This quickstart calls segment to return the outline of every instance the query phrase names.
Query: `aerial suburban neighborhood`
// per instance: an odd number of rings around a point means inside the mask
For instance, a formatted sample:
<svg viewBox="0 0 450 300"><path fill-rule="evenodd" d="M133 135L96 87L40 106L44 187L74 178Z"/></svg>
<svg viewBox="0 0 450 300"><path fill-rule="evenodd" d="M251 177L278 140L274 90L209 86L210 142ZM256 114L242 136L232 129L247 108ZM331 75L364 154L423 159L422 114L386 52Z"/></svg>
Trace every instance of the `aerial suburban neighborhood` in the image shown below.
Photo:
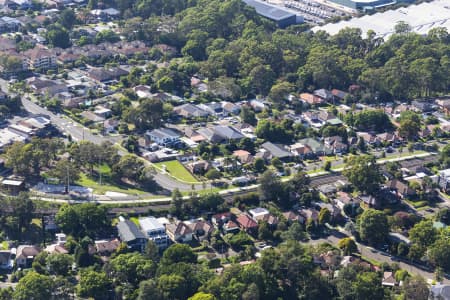
<svg viewBox="0 0 450 300"><path fill-rule="evenodd" d="M404 300L450 299L450 9L447 0L416 1L354 0L243 0L178 1L132 0L0 0L0 300L82 299L229 300L287 299Z"/></svg>

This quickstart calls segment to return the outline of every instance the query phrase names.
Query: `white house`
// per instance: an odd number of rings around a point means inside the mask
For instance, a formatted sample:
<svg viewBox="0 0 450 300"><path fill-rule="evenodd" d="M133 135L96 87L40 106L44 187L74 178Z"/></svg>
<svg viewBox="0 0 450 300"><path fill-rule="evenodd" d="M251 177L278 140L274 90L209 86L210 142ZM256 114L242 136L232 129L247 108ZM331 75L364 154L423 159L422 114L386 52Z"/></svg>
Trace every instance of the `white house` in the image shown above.
<svg viewBox="0 0 450 300"><path fill-rule="evenodd" d="M157 144L165 146L177 143L180 139L180 135L174 131L170 129L166 128L158 128L160 129L155 129L151 131L147 131L146 134L149 139Z"/></svg>
<svg viewBox="0 0 450 300"><path fill-rule="evenodd" d="M139 221L140 226L145 235L159 247L157 248L163 249L167 247L169 243L169 238L166 232L165 226L157 219L153 217L147 217L145 218L140 218Z"/></svg>

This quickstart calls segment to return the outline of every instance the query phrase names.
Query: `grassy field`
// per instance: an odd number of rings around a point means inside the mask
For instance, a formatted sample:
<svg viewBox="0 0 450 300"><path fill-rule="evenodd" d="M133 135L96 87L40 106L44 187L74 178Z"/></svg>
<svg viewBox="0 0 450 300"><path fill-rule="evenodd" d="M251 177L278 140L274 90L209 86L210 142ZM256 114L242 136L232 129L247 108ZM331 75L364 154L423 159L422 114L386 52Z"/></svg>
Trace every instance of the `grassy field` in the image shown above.
<svg viewBox="0 0 450 300"><path fill-rule="evenodd" d="M180 180L183 181L191 183L196 183L200 182L181 164L178 160L170 160L172 161L167 161L156 163L153 164L159 169L164 169L163 165L164 166L167 173Z"/></svg>
<svg viewBox="0 0 450 300"><path fill-rule="evenodd" d="M129 188L122 186L112 185L105 183L101 185L96 181L88 177L86 174L82 173L80 176L80 179L75 183L77 184L85 187L92 188L96 194L105 194L107 191L128 194L132 194L139 195L146 194L146 192L138 189Z"/></svg>

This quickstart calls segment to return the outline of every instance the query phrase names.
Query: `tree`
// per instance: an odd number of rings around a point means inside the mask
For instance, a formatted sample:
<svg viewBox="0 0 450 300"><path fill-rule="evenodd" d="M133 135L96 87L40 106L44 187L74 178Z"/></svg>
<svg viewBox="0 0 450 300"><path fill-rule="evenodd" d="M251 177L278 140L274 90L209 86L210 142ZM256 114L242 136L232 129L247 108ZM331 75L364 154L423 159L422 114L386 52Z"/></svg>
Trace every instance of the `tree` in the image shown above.
<svg viewBox="0 0 450 300"><path fill-rule="evenodd" d="M195 294L191 297L187 299L189 300L216 300L216 297L214 295L205 293L203 292L199 292Z"/></svg>
<svg viewBox="0 0 450 300"><path fill-rule="evenodd" d="M60 25L58 24L54 24L49 27L47 31L46 37L50 45L54 47L67 48L70 46L70 40L69 35L67 30Z"/></svg>
<svg viewBox="0 0 450 300"><path fill-rule="evenodd" d="M281 236L283 240L288 240L303 241L307 239L307 235L303 227L300 223L296 222L294 222L288 229L287 231L283 232Z"/></svg>
<svg viewBox="0 0 450 300"><path fill-rule="evenodd" d="M151 279L143 281L141 281L139 287L138 300L142 300L153 299L158 300L162 299L161 291L159 289L155 280Z"/></svg>
<svg viewBox="0 0 450 300"><path fill-rule="evenodd" d="M355 114L347 114L345 120L347 124L355 128L360 131L373 131L381 133L381 132L385 132L389 130L393 127L388 116L381 110L365 110Z"/></svg>
<svg viewBox="0 0 450 300"><path fill-rule="evenodd" d="M162 295L163 299L184 299L186 295L187 289L187 280L183 277L179 275L175 274L168 275L164 274L159 277L158 280L157 286L159 290Z"/></svg>
<svg viewBox="0 0 450 300"><path fill-rule="evenodd" d="M32 220L33 214L35 209L35 205L27 193L22 192L16 197L8 197L5 204L14 212L9 219L9 225L14 228L18 235L18 239L20 240L22 231L27 228Z"/></svg>
<svg viewBox="0 0 450 300"><path fill-rule="evenodd" d="M105 299L109 299L108 292L111 284L109 280L104 272L97 272L92 269L88 269L81 272L77 292L80 297L91 297L97 300Z"/></svg>
<svg viewBox="0 0 450 300"><path fill-rule="evenodd" d="M359 228L359 233L362 240L367 241L371 245L375 245L384 242L388 235L389 231L389 227L386 215L384 212L371 209L366 209L362 214L358 220Z"/></svg>
<svg viewBox="0 0 450 300"><path fill-rule="evenodd" d="M69 8L65 8L59 15L59 22L65 29L70 30L72 29L74 25L77 21L77 18L73 10Z"/></svg>
<svg viewBox="0 0 450 300"><path fill-rule="evenodd" d="M401 113L399 120L400 125L398 129L400 136L401 136L409 140L411 140L415 138L420 130L421 123L421 119L419 115L416 113L412 111L406 111Z"/></svg>
<svg viewBox="0 0 450 300"><path fill-rule="evenodd" d="M358 252L358 250L357 246L355 242L352 238L348 237L346 238L342 238L338 243L338 247L342 250L344 255L351 255L356 252Z"/></svg>
<svg viewBox="0 0 450 300"><path fill-rule="evenodd" d="M411 242L411 248L410 246L409 256L414 259L421 259L425 253L428 247L432 245L436 241L437 237L437 230L433 226L432 220L424 220L414 225L414 226L409 232L409 238Z"/></svg>
<svg viewBox="0 0 450 300"><path fill-rule="evenodd" d="M331 213L328 208L324 207L323 209L322 207L319 213L319 224L321 225L325 225L325 223L329 223L331 220Z"/></svg>
<svg viewBox="0 0 450 300"><path fill-rule="evenodd" d="M384 299L384 292L383 288L379 283L380 279L377 273L371 272L366 272L357 275L356 280L352 285L355 293L355 300L374 299L380 300Z"/></svg>
<svg viewBox="0 0 450 300"><path fill-rule="evenodd" d="M380 184L383 180L379 167L376 162L375 157L366 155L362 155L360 156L354 156L350 158L347 162L346 167L343 172L344 176L346 176L351 183L360 191L364 192L370 195L375 195L379 190Z"/></svg>
<svg viewBox="0 0 450 300"><path fill-rule="evenodd" d="M282 184L279 178L273 171L269 170L266 170L259 178L259 188L260 198L261 198L268 201L273 200L278 200L278 198L282 189Z"/></svg>
<svg viewBox="0 0 450 300"><path fill-rule="evenodd" d="M55 220L58 225L63 231L76 237L81 237L87 235L93 236L99 232L106 231L111 227L108 218L106 208L103 206L98 205L94 203L84 203L77 205L72 205L66 204L61 207L56 215Z"/></svg>
<svg viewBox="0 0 450 300"><path fill-rule="evenodd" d="M212 168L206 172L205 177L210 180L216 180L221 178L222 176L221 172L214 168Z"/></svg>
<svg viewBox="0 0 450 300"><path fill-rule="evenodd" d="M46 257L46 264L50 273L50 274L57 275L66 276L71 268L73 263L73 258L71 255L65 254L53 254Z"/></svg>
<svg viewBox="0 0 450 300"><path fill-rule="evenodd" d="M172 191L171 211L174 215L179 217L182 216L183 212L182 207L183 209L183 197L180 191L177 188Z"/></svg>
<svg viewBox="0 0 450 300"><path fill-rule="evenodd" d="M253 165L254 163L254 168L257 173L260 173L265 171L266 169L266 164L263 158L258 157L258 158L255 159Z"/></svg>
<svg viewBox="0 0 450 300"><path fill-rule="evenodd" d="M402 289L404 294L404 298L405 300L428 299L430 294L430 292L427 284L423 277L418 276L414 276L412 277L407 277L404 282Z"/></svg>
<svg viewBox="0 0 450 300"><path fill-rule="evenodd" d="M450 240L449 242L446 236L442 236L439 238L429 247L428 254L429 259L432 264L442 269L447 272L450 270L450 262L448 258L450 257Z"/></svg>
<svg viewBox="0 0 450 300"><path fill-rule="evenodd" d="M197 257L195 253L193 253L192 248L185 244L174 244L164 251L161 261L162 266L163 265L169 265L182 262L187 263L196 263L197 261Z"/></svg>
<svg viewBox="0 0 450 300"><path fill-rule="evenodd" d="M38 300L46 300L51 299L52 293L52 279L48 276L39 274L33 271L29 271L24 277L22 277L19 281L17 285L13 294L13 299L22 300L27 300L31 299Z"/></svg>
<svg viewBox="0 0 450 300"><path fill-rule="evenodd" d="M113 258L110 262L107 269L108 269L110 277L113 278L115 283L118 284L126 285L127 283L137 287L140 281L148 279L154 275L155 267L152 261L146 258L142 255L138 253L127 253L125 254L121 254Z"/></svg>
<svg viewBox="0 0 450 300"><path fill-rule="evenodd" d="M324 165L324 170L326 171L330 171L331 167L331 162L330 161L326 161Z"/></svg>
<svg viewBox="0 0 450 300"><path fill-rule="evenodd" d="M161 121L164 113L163 104L160 100L156 99L144 99L139 106L130 110L128 114L128 121L134 123L137 129L142 131L150 129L159 128L161 125Z"/></svg>
<svg viewBox="0 0 450 300"><path fill-rule="evenodd" d="M243 105L241 108L240 117L242 122L245 123L249 124L253 126L256 126L257 122L257 120L254 113L249 106Z"/></svg>
<svg viewBox="0 0 450 300"><path fill-rule="evenodd" d="M64 183L66 185L75 183L80 177L80 168L74 163L68 159L62 159L57 162L55 166L49 173L49 175L53 177L58 179L60 183Z"/></svg>

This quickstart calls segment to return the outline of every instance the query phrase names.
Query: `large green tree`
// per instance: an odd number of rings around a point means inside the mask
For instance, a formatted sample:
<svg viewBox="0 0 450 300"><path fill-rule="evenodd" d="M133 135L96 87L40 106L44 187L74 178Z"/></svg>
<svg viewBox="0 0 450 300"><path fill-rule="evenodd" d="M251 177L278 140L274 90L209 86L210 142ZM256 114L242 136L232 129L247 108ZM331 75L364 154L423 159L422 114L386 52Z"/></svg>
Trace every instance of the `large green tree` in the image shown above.
<svg viewBox="0 0 450 300"><path fill-rule="evenodd" d="M361 239L367 242L371 245L375 245L381 243L385 241L388 235L389 231L389 227L386 214L384 212L372 209L366 209L359 218L358 221L359 232Z"/></svg>
<svg viewBox="0 0 450 300"><path fill-rule="evenodd" d="M375 157L366 155L361 155L359 156L354 156L349 158L343 173L348 179L359 191L364 192L370 195L374 195L378 192L383 179L381 172L377 163Z"/></svg>

